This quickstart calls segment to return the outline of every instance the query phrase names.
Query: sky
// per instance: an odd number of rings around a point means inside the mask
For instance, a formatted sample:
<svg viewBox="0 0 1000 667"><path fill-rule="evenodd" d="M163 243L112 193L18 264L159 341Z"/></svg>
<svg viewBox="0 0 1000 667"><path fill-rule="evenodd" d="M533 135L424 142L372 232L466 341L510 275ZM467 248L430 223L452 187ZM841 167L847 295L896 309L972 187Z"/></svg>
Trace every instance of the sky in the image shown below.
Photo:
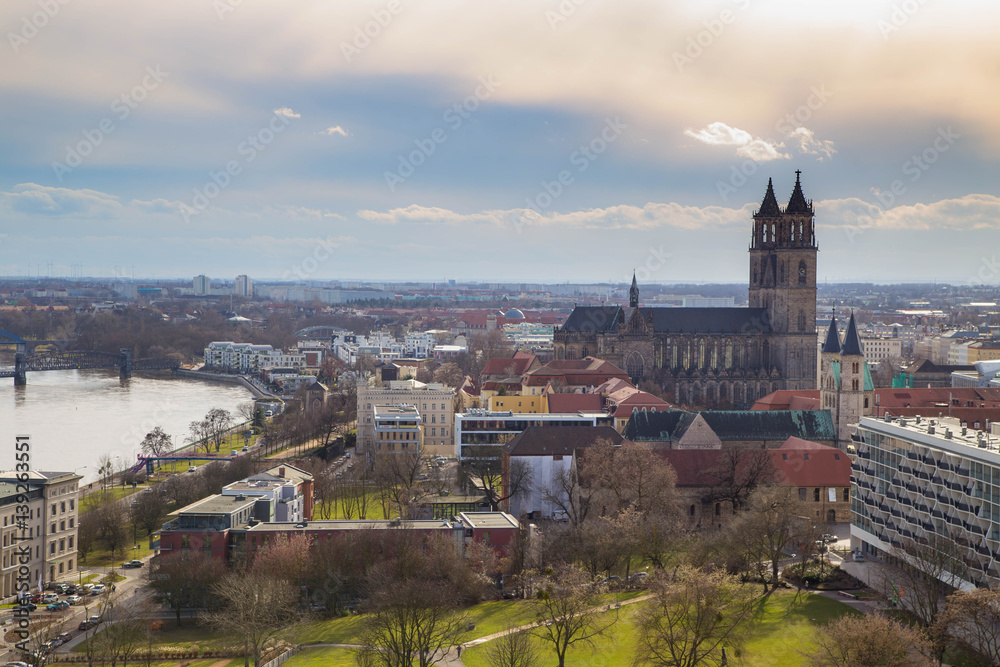
<svg viewBox="0 0 1000 667"><path fill-rule="evenodd" d="M158 3L97 0L5 0L0 15L0 275L181 277L202 274L230 280L239 273L263 280L626 282L636 270L642 282L746 282L752 214L772 177L780 204L786 203L800 169L804 193L816 205L820 281L1000 283L1000 42L994 38L1000 12L997 2L918 0L703 0L683 2L571 0L475 1L179 0Z"/></svg>

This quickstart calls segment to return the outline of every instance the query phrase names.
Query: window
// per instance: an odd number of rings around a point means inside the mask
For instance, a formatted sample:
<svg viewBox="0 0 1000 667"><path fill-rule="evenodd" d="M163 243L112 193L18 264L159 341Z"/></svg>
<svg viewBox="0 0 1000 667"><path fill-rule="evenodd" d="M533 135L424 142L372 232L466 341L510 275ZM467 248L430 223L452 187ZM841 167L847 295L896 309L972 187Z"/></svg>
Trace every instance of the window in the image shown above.
<svg viewBox="0 0 1000 667"><path fill-rule="evenodd" d="M797 491L799 491L799 500L804 502L807 498L807 491L805 488L801 488Z"/></svg>
<svg viewBox="0 0 1000 667"><path fill-rule="evenodd" d="M75 523L74 517L73 519L72 516L69 520L69 527L72 529L74 527Z"/></svg>
<svg viewBox="0 0 1000 667"><path fill-rule="evenodd" d="M50 555L54 555L56 552L56 542L54 541L50 543Z"/></svg>
<svg viewBox="0 0 1000 667"><path fill-rule="evenodd" d="M844 488L842 492L842 496L843 502L849 502L850 498L850 493L849 488Z"/></svg>
<svg viewBox="0 0 1000 667"><path fill-rule="evenodd" d="M60 504L60 513L65 513L66 511L66 503L67 502L63 501Z"/></svg>
<svg viewBox="0 0 1000 667"><path fill-rule="evenodd" d="M56 524L54 523L52 523L50 529L50 533L54 533L57 532L56 529Z"/></svg>
<svg viewBox="0 0 1000 667"><path fill-rule="evenodd" d="M66 548L66 541L65 539L61 539L59 543L59 550L60 552L64 552Z"/></svg>
<svg viewBox="0 0 1000 667"><path fill-rule="evenodd" d="M60 522L60 531L62 531L66 530L66 522L67 521L63 520L61 521Z"/></svg>
<svg viewBox="0 0 1000 667"><path fill-rule="evenodd" d="M59 574L63 574L64 570L64 564L60 562L58 572L59 570Z"/></svg>
<svg viewBox="0 0 1000 667"><path fill-rule="evenodd" d="M69 502L69 507L70 511L73 511L75 506L75 502L72 498Z"/></svg>
<svg viewBox="0 0 1000 667"><path fill-rule="evenodd" d="M71 536L68 539L68 547L71 551L74 547L74 538L75 537Z"/></svg>
<svg viewBox="0 0 1000 667"><path fill-rule="evenodd" d="M696 507L693 503L689 509L689 516L695 516L696 511Z"/></svg>
<svg viewBox="0 0 1000 667"><path fill-rule="evenodd" d="M190 536L188 535L182 535L181 538L181 548L190 548Z"/></svg>
<svg viewBox="0 0 1000 667"><path fill-rule="evenodd" d="M72 570L73 568L73 560L71 559L67 561L67 568L68 570Z"/></svg>
<svg viewBox="0 0 1000 667"><path fill-rule="evenodd" d="M820 500L820 489L815 487L814 492L814 502L819 502Z"/></svg>
<svg viewBox="0 0 1000 667"><path fill-rule="evenodd" d="M51 507L51 515L55 517L57 509L54 503Z"/></svg>

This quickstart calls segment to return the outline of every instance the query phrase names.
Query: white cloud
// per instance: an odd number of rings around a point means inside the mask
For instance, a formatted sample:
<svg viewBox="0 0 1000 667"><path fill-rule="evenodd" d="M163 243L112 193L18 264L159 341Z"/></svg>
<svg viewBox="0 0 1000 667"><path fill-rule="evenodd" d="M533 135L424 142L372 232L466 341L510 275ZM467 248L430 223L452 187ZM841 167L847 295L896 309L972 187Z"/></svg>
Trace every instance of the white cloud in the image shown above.
<svg viewBox="0 0 1000 667"><path fill-rule="evenodd" d="M783 143L777 142L769 142L763 139L753 137L749 132L733 127L721 122L713 122L704 129L696 131L690 129L685 130L685 134L706 144L718 146L738 146L736 154L760 162L769 161L779 159L789 159L789 155L778 150L784 147Z"/></svg>
<svg viewBox="0 0 1000 667"><path fill-rule="evenodd" d="M279 116L296 119L302 118L300 114L288 107L281 107L274 110L274 113Z"/></svg>
<svg viewBox="0 0 1000 667"><path fill-rule="evenodd" d="M9 192L0 193L0 201L15 212L30 215L53 216L70 216L91 217L113 215L120 211L122 205L115 196L89 189L73 189L44 186L33 183L18 184Z"/></svg>
<svg viewBox="0 0 1000 667"><path fill-rule="evenodd" d="M822 201L817 203L818 218L822 226L846 226L858 229L887 229L911 231L953 230L957 231L984 230L1000 230L1000 197L984 194L972 194L957 198L940 200L935 202L901 205L886 209L881 208L877 203L854 198Z"/></svg>
<svg viewBox="0 0 1000 667"><path fill-rule="evenodd" d="M341 125L337 125L328 128L321 133L328 136L339 135L345 137L349 136L349 134Z"/></svg>
<svg viewBox="0 0 1000 667"><path fill-rule="evenodd" d="M831 157L836 151L833 140L820 140L816 139L813 131L803 126L796 128L786 136L799 143L799 149L802 153L809 154L821 154L820 160Z"/></svg>

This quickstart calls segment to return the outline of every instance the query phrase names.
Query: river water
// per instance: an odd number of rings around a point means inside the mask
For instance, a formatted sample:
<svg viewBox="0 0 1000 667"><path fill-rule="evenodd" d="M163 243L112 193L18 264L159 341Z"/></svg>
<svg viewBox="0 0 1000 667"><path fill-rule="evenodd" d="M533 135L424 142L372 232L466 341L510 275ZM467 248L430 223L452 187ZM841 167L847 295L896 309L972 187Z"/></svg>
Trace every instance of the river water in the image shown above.
<svg viewBox="0 0 1000 667"><path fill-rule="evenodd" d="M0 379L0 470L14 469L14 435L31 435L31 469L46 471L70 471L88 466L78 471L87 483L97 478L98 459L105 453L131 464L135 462L140 443L147 432L158 426L173 437L176 448L186 444L190 422L202 418L212 407L230 410L238 420L237 405L252 399L251 393L240 385L210 382L160 375L119 380L117 371L92 370L28 372L28 386L15 388L11 378Z"/></svg>

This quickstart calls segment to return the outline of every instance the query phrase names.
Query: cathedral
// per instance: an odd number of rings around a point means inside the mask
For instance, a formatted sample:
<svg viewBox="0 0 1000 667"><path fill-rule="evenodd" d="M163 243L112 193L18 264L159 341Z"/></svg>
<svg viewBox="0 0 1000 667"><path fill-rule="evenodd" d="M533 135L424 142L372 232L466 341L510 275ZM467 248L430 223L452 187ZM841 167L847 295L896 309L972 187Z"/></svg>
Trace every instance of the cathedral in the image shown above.
<svg viewBox="0 0 1000 667"><path fill-rule="evenodd" d="M634 275L627 306L577 306L553 336L556 359L578 359L593 355L624 368L634 383L650 381L660 386L669 400L678 405L698 408L749 407L755 400L779 389L801 390L817 388L816 283L817 250L813 204L804 197L799 172L787 207L779 207L771 180L759 209L754 214L750 246L749 307L723 308L684 308L639 306L639 289Z"/></svg>

